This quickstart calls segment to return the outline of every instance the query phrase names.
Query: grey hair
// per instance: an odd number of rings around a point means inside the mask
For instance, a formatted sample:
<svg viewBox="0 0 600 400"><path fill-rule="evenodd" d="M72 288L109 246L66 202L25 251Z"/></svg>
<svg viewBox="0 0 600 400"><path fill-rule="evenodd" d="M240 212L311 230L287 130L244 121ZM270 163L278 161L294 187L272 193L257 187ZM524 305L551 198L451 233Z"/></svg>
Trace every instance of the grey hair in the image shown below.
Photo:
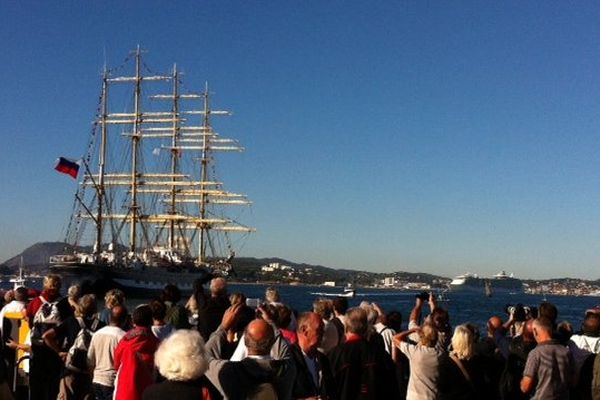
<svg viewBox="0 0 600 400"><path fill-rule="evenodd" d="M346 314L346 319L345 323L347 332L354 333L365 338L368 332L368 327L367 314L365 310L359 307L355 307L348 310Z"/></svg>
<svg viewBox="0 0 600 400"><path fill-rule="evenodd" d="M202 376L206 371L208 367L205 351L205 343L198 331L192 330L181 329L176 331L162 341L158 349L155 354L155 363L161 375L167 379L173 381L192 381Z"/></svg>
<svg viewBox="0 0 600 400"><path fill-rule="evenodd" d="M265 299L269 302L279 302L280 300L280 295L278 289L275 287L271 286L266 289L265 294Z"/></svg>
<svg viewBox="0 0 600 400"><path fill-rule="evenodd" d="M81 294L81 288L79 285L75 284L69 287L67 293L69 298L75 299L75 300L79 299L79 298Z"/></svg>

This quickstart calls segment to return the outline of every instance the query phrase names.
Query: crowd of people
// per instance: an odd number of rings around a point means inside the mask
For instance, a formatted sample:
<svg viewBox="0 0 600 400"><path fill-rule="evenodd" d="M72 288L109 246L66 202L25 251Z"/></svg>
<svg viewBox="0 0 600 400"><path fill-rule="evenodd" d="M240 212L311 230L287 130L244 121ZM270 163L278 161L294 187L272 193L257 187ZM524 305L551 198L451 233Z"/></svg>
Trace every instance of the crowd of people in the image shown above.
<svg viewBox="0 0 600 400"><path fill-rule="evenodd" d="M55 275L48 275L39 294L23 288L7 292L0 312L1 348L3 358L0 362L0 399L28 398L32 400L79 399L115 400L196 399L283 399L349 399L600 399L600 307L587 310L581 330L575 331L569 323L557 323L558 311L553 304L545 302L533 311L514 306L505 322L498 316L490 316L484 333L476 325L466 322L451 329L448 311L437 304L434 296L417 296L408 319L408 329L404 329L400 310L384 310L375 303L364 302L350 309L346 298L316 299L311 310L295 310L282 300L276 288L269 287L260 303L247 301L243 293L229 293L224 278L213 278L207 291L199 282L188 299L183 299L177 286L167 284L159 298L129 309L123 292L115 288L107 292L100 307L94 294L82 292L79 286L71 286L66 297L61 297L61 279ZM27 393L14 391L15 353L18 349L29 354ZM31 328L27 340L19 342L15 321L4 317L8 313L20 313Z"/></svg>

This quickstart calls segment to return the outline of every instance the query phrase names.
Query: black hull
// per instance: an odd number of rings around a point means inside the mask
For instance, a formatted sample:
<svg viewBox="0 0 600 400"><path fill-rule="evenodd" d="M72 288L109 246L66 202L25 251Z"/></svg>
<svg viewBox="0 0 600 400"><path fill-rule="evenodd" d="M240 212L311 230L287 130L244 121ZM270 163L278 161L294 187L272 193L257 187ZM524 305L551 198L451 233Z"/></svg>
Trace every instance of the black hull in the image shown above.
<svg viewBox="0 0 600 400"><path fill-rule="evenodd" d="M184 294L192 293L194 282L199 279L204 283L208 282L213 277L212 273L205 269L191 269L155 267L145 267L137 269L127 267L92 264L75 264L55 264L50 266L50 272L60 275L64 282L63 286L74 284L80 284L83 290L101 295L110 289L115 288L121 289L129 296L150 297L158 295L167 284L175 284Z"/></svg>

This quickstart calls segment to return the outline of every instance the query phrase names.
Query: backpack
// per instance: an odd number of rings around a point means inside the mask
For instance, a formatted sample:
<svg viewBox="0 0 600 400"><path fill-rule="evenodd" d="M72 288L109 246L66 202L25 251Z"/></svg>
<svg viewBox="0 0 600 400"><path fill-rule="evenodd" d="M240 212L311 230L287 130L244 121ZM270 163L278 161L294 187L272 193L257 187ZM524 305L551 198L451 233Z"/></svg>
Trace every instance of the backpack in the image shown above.
<svg viewBox="0 0 600 400"><path fill-rule="evenodd" d="M71 347L69 348L65 362L65 368L71 371L81 373L88 373L87 356L88 350L93 333L98 328L99 320L95 318L90 328L87 327L83 319L78 316L76 319L80 327L80 329Z"/></svg>
<svg viewBox="0 0 600 400"><path fill-rule="evenodd" d="M61 315L58 306L59 299L57 299L53 302L48 302L43 296L39 296L42 303L33 318L33 322L30 334L32 345L42 345L44 344L42 336L45 332L61 323L62 321Z"/></svg>

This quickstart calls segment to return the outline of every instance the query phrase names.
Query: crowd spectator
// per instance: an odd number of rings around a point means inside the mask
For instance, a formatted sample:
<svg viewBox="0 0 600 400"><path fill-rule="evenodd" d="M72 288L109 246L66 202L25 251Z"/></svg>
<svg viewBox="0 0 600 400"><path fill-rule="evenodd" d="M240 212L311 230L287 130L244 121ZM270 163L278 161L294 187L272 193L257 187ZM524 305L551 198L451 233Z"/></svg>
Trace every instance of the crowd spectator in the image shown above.
<svg viewBox="0 0 600 400"><path fill-rule="evenodd" d="M366 311L358 307L347 310L346 319L346 340L331 351L329 355L334 383L334 398L351 400L359 398L382 399L398 398L398 387L396 381L395 369L390 356L382 346L376 346L368 340L369 328Z"/></svg>
<svg viewBox="0 0 600 400"><path fill-rule="evenodd" d="M61 323L55 327L50 329L43 334L43 339L46 345L58 354L63 363L59 389L59 399L89 400L93 398L92 380L87 361L87 354L89 342L81 344L85 347L77 348L73 347L80 335L85 335L84 330L88 330L90 335L101 327L102 323L97 317L97 304L96 297L92 294L88 294L81 297L74 309L75 314L67 318Z"/></svg>
<svg viewBox="0 0 600 400"><path fill-rule="evenodd" d="M134 326L132 330L128 331L119 342L115 350L115 368L117 371L115 390L115 400L141 400L143 391L151 384L154 383L154 353L158 347L159 341L154 335L151 330L152 322L152 309L147 305L141 305L134 310L132 317Z"/></svg>
<svg viewBox="0 0 600 400"><path fill-rule="evenodd" d="M555 339L553 339L553 325L551 320L543 316L542 307L540 307L540 317L535 320L533 324L533 335L538 345L529 353L520 386L523 393L532 393L535 389L535 399L569 399L569 386L572 382L572 371L569 350Z"/></svg>
<svg viewBox="0 0 600 400"><path fill-rule="evenodd" d="M190 330L178 330L162 341L155 355L155 364L161 376L167 380L153 384L146 388L143 394L143 400L161 400L172 398L179 400L211 400L216 396L210 392L215 389L204 376L209 364L206 359L204 342L198 331Z"/></svg>
<svg viewBox="0 0 600 400"><path fill-rule="evenodd" d="M111 310L111 316L108 325L101 328L93 335L88 352L88 361L92 374L92 387L96 400L112 400L114 391L114 386L116 374L114 359L115 350L119 342L126 333L121 327L128 318L127 309L121 305L114 305Z"/></svg>
<svg viewBox="0 0 600 400"><path fill-rule="evenodd" d="M56 400L58 394L62 368L62 361L57 352L47 346L41 337L45 332L57 326L73 313L68 301L60 296L61 280L58 275L50 274L44 278L42 292L27 305L26 313L31 331L31 354L29 376L30 398L38 400Z"/></svg>

